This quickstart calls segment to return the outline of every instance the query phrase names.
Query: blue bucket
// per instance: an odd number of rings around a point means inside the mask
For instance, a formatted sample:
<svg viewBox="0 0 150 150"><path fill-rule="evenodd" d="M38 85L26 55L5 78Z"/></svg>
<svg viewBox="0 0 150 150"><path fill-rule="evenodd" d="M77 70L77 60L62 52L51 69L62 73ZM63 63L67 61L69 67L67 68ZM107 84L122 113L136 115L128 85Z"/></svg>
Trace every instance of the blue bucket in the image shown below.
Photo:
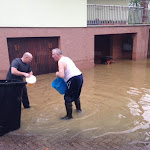
<svg viewBox="0 0 150 150"><path fill-rule="evenodd" d="M57 78L52 82L51 86L56 89L59 93L63 95L64 94L65 94L67 87L67 83L64 81L65 80L59 77Z"/></svg>

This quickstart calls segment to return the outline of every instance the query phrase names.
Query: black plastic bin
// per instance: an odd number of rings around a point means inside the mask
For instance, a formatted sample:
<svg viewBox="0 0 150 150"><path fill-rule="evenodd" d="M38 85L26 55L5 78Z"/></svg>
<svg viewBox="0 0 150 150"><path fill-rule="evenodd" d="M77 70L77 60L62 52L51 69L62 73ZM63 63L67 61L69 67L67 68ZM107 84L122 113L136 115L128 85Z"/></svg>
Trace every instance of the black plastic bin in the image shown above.
<svg viewBox="0 0 150 150"><path fill-rule="evenodd" d="M4 134L17 129L20 128L21 112L21 103L23 87L25 86L26 82L15 80L0 80L0 136L4 135Z"/></svg>

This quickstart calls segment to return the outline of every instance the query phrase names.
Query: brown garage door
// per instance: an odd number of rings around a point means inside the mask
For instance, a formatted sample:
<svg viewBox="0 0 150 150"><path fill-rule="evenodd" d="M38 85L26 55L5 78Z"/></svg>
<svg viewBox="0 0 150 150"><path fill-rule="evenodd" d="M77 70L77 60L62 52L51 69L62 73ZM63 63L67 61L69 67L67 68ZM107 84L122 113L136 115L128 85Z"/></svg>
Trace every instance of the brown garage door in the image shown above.
<svg viewBox="0 0 150 150"><path fill-rule="evenodd" d="M45 74L48 73L52 73L56 71L57 71L57 63L53 60L52 56L51 51L53 48L58 48L58 37L41 37L39 38L9 38L7 39L9 55L10 63L15 58L21 58L25 51L26 52L30 52L33 56L33 60L31 63L32 70L35 75Z"/></svg>

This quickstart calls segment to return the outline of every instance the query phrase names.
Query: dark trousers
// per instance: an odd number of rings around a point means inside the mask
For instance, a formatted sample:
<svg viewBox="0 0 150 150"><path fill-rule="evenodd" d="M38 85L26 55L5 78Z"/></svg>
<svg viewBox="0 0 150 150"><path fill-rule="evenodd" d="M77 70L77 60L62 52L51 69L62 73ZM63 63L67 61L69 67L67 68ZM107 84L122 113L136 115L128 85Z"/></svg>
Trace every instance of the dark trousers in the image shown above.
<svg viewBox="0 0 150 150"><path fill-rule="evenodd" d="M24 107L29 107L29 101L27 91L27 89L25 85L23 88L22 98L22 102Z"/></svg>
<svg viewBox="0 0 150 150"><path fill-rule="evenodd" d="M82 74L78 76L75 76L71 78L67 81L67 87L68 87L64 96L65 104L68 103L70 103L74 101L80 97L80 95L83 83L83 78Z"/></svg>

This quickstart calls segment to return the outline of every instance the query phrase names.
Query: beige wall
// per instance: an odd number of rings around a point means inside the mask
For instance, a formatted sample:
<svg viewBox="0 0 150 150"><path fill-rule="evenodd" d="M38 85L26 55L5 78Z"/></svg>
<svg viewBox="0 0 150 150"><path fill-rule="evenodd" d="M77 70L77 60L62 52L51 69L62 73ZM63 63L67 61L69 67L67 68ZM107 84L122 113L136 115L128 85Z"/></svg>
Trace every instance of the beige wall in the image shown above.
<svg viewBox="0 0 150 150"><path fill-rule="evenodd" d="M129 4L129 0L87 0L87 3L90 4L94 4L107 5L119 5L128 6Z"/></svg>
<svg viewBox="0 0 150 150"><path fill-rule="evenodd" d="M124 38L126 34L122 34L116 35L118 34L114 35L113 36L113 42L112 40L113 46L113 51L112 49L113 53L113 56L114 60L121 59L132 59L132 51L123 51L123 44L122 46L124 39ZM135 35L129 35L128 34L128 38L130 36L130 37Z"/></svg>
<svg viewBox="0 0 150 150"><path fill-rule="evenodd" d="M119 35L113 35L113 58L114 60L119 59L123 58L122 57L122 38L121 37L123 36Z"/></svg>
<svg viewBox="0 0 150 150"><path fill-rule="evenodd" d="M87 25L87 1L85 0L0 0L0 27L86 27Z"/></svg>
<svg viewBox="0 0 150 150"><path fill-rule="evenodd" d="M99 27L77 28L0 28L0 62L1 60L0 67L0 79L4 79L8 70L10 64L9 59L7 43L7 38L26 37L53 37L55 36L60 37L59 45L61 50L65 53L63 54L72 58L80 69L84 69L93 67L94 65L94 36L97 35L105 35L109 34L117 37L113 42L113 57L116 58L122 58L120 52L119 40L117 41L118 38L122 34L130 33L134 34L133 52L132 57L134 60L143 59L147 59L148 42L150 26L142 25L144 26L103 26Z"/></svg>

